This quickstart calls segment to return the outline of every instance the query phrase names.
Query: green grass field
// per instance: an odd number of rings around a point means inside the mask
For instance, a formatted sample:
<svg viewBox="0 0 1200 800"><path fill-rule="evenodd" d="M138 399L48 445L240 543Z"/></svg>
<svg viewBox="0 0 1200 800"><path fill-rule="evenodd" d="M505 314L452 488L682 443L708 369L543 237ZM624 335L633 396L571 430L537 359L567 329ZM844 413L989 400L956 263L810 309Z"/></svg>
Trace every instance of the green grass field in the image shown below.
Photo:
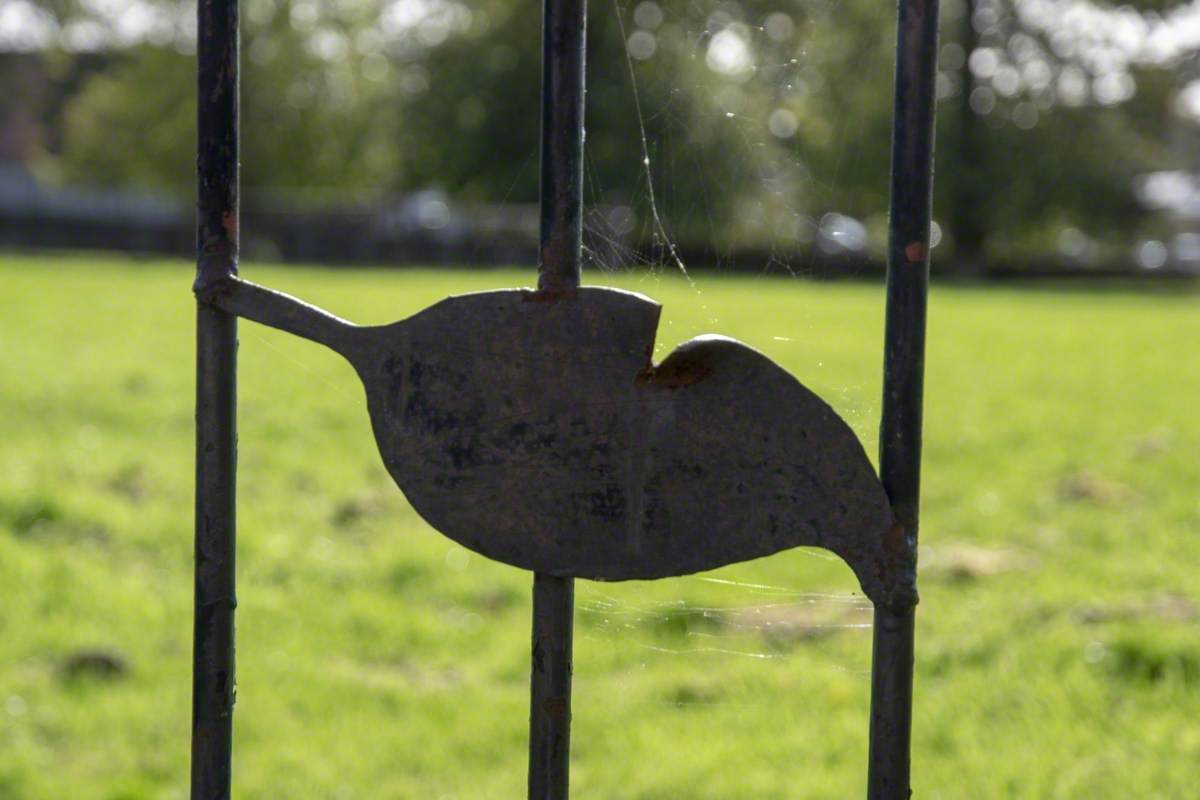
<svg viewBox="0 0 1200 800"><path fill-rule="evenodd" d="M1180 286L1133 290L1080 287L934 287L931 310L913 774L918 798L1195 798L1200 741L1200 293ZM0 257L0 799L123 800L187 797L190 698L193 330L190 266L182 262ZM441 798L509 800L524 796L530 577L469 553L425 527L378 463L357 381L348 365L314 345L244 322L241 341L239 585L235 792L237 798ZM847 568L818 551L795 551L698 577L640 584L579 584L572 775L577 798L854 798L864 796L870 617ZM588 279L643 291L666 304L660 351L707 330L735 336L778 359L847 418L873 453L881 375L882 290L875 285L700 276L697 293L676 276L590 275ZM390 322L451 293L528 283L532 272L321 270L248 265L245 274L361 322Z"/></svg>

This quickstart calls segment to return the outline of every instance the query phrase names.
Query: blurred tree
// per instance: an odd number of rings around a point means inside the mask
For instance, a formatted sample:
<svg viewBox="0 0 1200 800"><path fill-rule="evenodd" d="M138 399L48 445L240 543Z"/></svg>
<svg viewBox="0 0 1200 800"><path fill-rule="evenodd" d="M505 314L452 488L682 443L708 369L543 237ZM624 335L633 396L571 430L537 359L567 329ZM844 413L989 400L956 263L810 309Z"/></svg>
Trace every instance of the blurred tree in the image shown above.
<svg viewBox="0 0 1200 800"><path fill-rule="evenodd" d="M378 19L381 3L329 4L322 15L314 2L248 2L243 16L241 102L243 184L250 199L267 191L288 202L301 202L330 190L369 192L391 187L401 159L395 133L398 111L389 100L391 65L380 47L371 48L369 32ZM64 117L65 139L61 159L65 176L75 181L108 186L128 185L165 190L185 197L192 193L195 139L195 63L186 38L173 45L144 43L117 51L112 67L94 74L68 104Z"/></svg>
<svg viewBox="0 0 1200 800"><path fill-rule="evenodd" d="M587 202L610 209L609 219L592 222L598 233L629 234L666 258L663 236L710 251L750 247L783 257L846 232L826 231L821 216L834 210L882 231L887 198L894 16L872 0L710 0L594 0L589 11ZM437 186L463 201L532 201L536 199L540 57L537 11L514 1L397 0L245 0L243 15L243 181L248 198L268 192L291 202L349 192L383 193ZM1162 52L1153 35L1172 12L1109 8L1081 0L944 0L936 215L946 229L946 242L966 263L1057 247L1057 231L1070 225L1098 239L1129 237L1144 217L1132 198L1131 180L1138 172L1174 165L1166 140L1176 82L1169 68L1193 52ZM190 195L194 120L188 8L174 0L137 0L162 12L158 33L139 44L117 47L66 105L60 167L69 179L91 183L146 186ZM52 11L64 31L97 7L86 0L55 0Z"/></svg>
<svg viewBox="0 0 1200 800"><path fill-rule="evenodd" d="M195 82L194 60L166 48L143 46L122 54L114 65L93 75L65 108L62 173L69 181L98 186L164 189L183 195L189 192L194 181L195 123L194 97L179 88Z"/></svg>
<svg viewBox="0 0 1200 800"><path fill-rule="evenodd" d="M1148 0L1118 7L1081 0L944 0L939 94L945 101L940 110L936 214L948 224L957 267L974 271L991 259L1013 256L1016 250L1054 252L1058 233L1068 226L1094 238L1124 245L1145 220L1148 212L1134 201L1133 182L1138 173L1180 167L1168 146L1172 128L1181 123L1170 114L1178 84L1174 70L1179 58L1196 54L1176 32L1188 28L1186 20L1171 17L1190 5L1169 0Z"/></svg>
<svg viewBox="0 0 1200 800"><path fill-rule="evenodd" d="M665 236L723 244L738 236L737 208L746 203L762 202L772 191L781 196L798 191L799 166L761 137L768 114L764 85L747 85L754 72L749 41L755 16L745 7L727 6L726 18L716 30L706 29L707 19L674 19L653 2L631 8L600 0L588 8L587 202L615 206L633 206L634 216L612 221L618 230L636 220L645 239ZM527 7L507 0L491 0L446 21L423 22L416 35L436 45L410 54L400 69L397 104L404 112L405 180L417 185L437 185L456 195L475 200L535 201L537 196L540 83L540 32ZM705 39L730 28L744 46L720 72L704 65Z"/></svg>

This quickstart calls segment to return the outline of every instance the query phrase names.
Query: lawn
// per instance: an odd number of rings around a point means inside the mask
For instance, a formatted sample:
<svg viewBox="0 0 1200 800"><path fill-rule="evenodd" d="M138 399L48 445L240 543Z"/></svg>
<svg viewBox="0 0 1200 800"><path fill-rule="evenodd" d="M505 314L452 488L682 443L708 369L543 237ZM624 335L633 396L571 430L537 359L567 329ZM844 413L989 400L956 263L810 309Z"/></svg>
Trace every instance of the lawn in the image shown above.
<svg viewBox="0 0 1200 800"><path fill-rule="evenodd" d="M1110 288L1080 286L935 286L931 299L913 776L918 798L1195 798L1200 752L1200 293L1190 287ZM0 266L0 798L83 800L186 797L190 721L193 321L189 266L182 262L4 256ZM315 345L245 322L241 337L238 682L234 781L237 798L439 798L510 800L525 793L530 577L469 553L428 528L410 509L378 461L356 378L345 363ZM848 569L820 551L793 551L705 575L651 583L578 585L572 779L580 799L854 798L864 796L871 616ZM659 352L702 331L731 334L776 358L840 412L874 452L881 370L882 290L875 284L700 276L695 289L674 275L590 274L587 279L643 291L666 305ZM533 271L338 270L248 265L245 274L360 322L390 322L451 293L529 283Z"/></svg>

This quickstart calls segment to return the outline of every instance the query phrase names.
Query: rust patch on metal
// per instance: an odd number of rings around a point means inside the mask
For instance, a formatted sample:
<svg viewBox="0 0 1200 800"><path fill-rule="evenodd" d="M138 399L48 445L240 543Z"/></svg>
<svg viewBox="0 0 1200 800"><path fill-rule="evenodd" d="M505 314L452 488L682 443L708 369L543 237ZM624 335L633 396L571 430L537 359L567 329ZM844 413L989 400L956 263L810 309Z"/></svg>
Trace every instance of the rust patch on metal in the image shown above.
<svg viewBox="0 0 1200 800"><path fill-rule="evenodd" d="M222 214L222 226L226 234L231 241L237 241L238 235L238 217L236 211L228 210Z"/></svg>
<svg viewBox="0 0 1200 800"><path fill-rule="evenodd" d="M561 696L547 697L543 704L543 710L548 714L554 716L565 716L569 711L569 704L566 698Z"/></svg>
<svg viewBox="0 0 1200 800"><path fill-rule="evenodd" d="M702 365L678 365L665 367L661 366L656 367L652 366L639 373L636 378L636 382L640 385L648 385L673 390L696 384L711 374L712 370Z"/></svg>
<svg viewBox="0 0 1200 800"><path fill-rule="evenodd" d="M904 250L907 261L914 263L921 262L925 258L926 252L926 248L923 242L918 241L908 244Z"/></svg>
<svg viewBox="0 0 1200 800"><path fill-rule="evenodd" d="M696 384L713 374L713 368L701 354L693 355L674 354L658 366L650 365L638 373L635 380L638 385L646 385L673 390Z"/></svg>
<svg viewBox="0 0 1200 800"><path fill-rule="evenodd" d="M871 599L885 606L893 608L915 607L919 600L916 585L916 560L915 541L908 533L910 527L898 518L893 517L892 523L884 533L879 543L882 557L878 563L878 572L877 577L883 589L882 595Z"/></svg>

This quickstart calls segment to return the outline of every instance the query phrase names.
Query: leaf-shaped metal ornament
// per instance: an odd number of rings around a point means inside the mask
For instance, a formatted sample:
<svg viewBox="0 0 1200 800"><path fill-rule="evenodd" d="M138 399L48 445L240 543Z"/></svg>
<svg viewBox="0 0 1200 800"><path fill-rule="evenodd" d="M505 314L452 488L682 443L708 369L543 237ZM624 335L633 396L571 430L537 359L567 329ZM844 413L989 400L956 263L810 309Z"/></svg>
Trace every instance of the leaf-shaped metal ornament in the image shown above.
<svg viewBox="0 0 1200 800"><path fill-rule="evenodd" d="M358 327L290 297L234 278L212 285L202 294L220 308L325 344L353 364L364 384L374 435L388 470L417 512L440 533L489 558L542 573L605 580L648 579L693 573L803 545L827 548L848 562L869 598L885 606L911 598L912 567L904 562L889 501L856 435L829 406L766 356L730 338L707 336L688 341L655 366L651 358L661 307L643 295L589 286L565 293L499 290L449 298L407 319L385 326Z"/></svg>

